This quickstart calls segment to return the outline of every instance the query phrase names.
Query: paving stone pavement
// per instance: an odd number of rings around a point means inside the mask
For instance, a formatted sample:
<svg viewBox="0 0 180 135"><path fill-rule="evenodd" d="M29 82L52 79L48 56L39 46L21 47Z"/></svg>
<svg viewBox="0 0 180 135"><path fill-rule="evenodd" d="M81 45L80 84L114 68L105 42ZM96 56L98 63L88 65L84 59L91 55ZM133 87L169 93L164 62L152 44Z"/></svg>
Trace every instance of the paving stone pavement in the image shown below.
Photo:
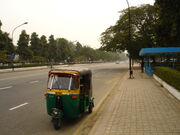
<svg viewBox="0 0 180 135"><path fill-rule="evenodd" d="M120 87L112 92L109 96L107 100L104 104L100 115L98 119L91 130L89 134L92 135L180 135L180 102L176 99L162 87L151 77L146 76L144 73L140 73L140 70L134 70L134 79L128 79L128 74L126 74L125 78Z"/></svg>

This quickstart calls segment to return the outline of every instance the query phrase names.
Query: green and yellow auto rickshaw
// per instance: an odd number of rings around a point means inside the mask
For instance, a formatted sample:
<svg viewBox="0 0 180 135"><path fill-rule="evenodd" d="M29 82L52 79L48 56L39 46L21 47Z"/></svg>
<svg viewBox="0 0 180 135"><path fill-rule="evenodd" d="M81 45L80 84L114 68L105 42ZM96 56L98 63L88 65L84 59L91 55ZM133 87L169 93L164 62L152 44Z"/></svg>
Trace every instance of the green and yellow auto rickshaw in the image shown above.
<svg viewBox="0 0 180 135"><path fill-rule="evenodd" d="M56 130L60 128L62 123L62 118L73 118L78 117L82 114L87 111L91 113L94 106L94 99L92 96L92 75L91 70L87 69L77 69L73 70L65 69L54 69L50 71L49 70L48 87L45 95L46 97L47 111L50 116L52 116L52 120L54 127Z"/></svg>

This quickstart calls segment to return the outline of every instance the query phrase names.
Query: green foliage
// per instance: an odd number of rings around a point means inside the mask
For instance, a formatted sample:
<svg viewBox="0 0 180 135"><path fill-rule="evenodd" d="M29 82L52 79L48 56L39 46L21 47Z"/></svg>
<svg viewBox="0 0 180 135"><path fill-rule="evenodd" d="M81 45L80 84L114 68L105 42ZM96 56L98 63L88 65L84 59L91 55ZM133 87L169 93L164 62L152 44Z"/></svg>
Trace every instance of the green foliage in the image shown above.
<svg viewBox="0 0 180 135"><path fill-rule="evenodd" d="M82 62L86 61L86 57L84 56L78 56L74 58L74 61L78 63L78 62Z"/></svg>
<svg viewBox="0 0 180 135"><path fill-rule="evenodd" d="M87 46L82 47L79 51L79 53L80 55L85 57L86 59L86 61L93 60L94 59L93 55L94 57L95 51L93 49Z"/></svg>
<svg viewBox="0 0 180 135"><path fill-rule="evenodd" d="M64 38L58 38L56 41L57 48L56 53L57 55L56 60L58 61L62 61L66 60L71 59L73 50L72 49L69 41Z"/></svg>
<svg viewBox="0 0 180 135"><path fill-rule="evenodd" d="M2 24L0 20L0 63L7 63L11 61L9 58L10 55L14 54L15 50L14 46L12 42L12 39L9 38L9 34L5 32L4 33L1 29Z"/></svg>
<svg viewBox="0 0 180 135"><path fill-rule="evenodd" d="M102 50L113 51L122 51L127 50L135 60L139 55L139 50L143 47L154 47L155 45L155 40L154 42L155 32L154 34L157 17L157 14L155 9L153 6L149 5L142 5L139 7L131 7L130 10L131 19L130 22L131 22L130 27L129 26L128 9L121 11L121 15L120 15L119 19L114 26L110 26L110 27L106 29L106 31L101 34L101 42L102 46L101 48ZM131 33L130 38L129 35L129 27ZM129 39L131 39L131 42L129 42Z"/></svg>
<svg viewBox="0 0 180 135"><path fill-rule="evenodd" d="M56 46L56 42L53 35L50 35L49 38L48 42L49 41L48 45L49 57L49 61L54 61L57 55L56 50L57 50Z"/></svg>
<svg viewBox="0 0 180 135"><path fill-rule="evenodd" d="M30 50L28 45L29 43L29 35L25 33L27 32L24 30L21 32L17 45L18 43L17 52L19 55L21 60L26 60L27 61L31 60L33 55L31 50Z"/></svg>
<svg viewBox="0 0 180 135"><path fill-rule="evenodd" d="M139 50L142 48L161 47L166 46L171 47L175 47L180 45L180 1L178 0L155 0L155 5L153 6L146 4L148 5L142 5L138 7L130 7L130 21L131 23L129 27L129 11L128 9L122 10L119 18L114 26L111 26L105 30L106 31L101 34L101 43L102 45L101 50L112 51L122 50L121 51L127 50L131 55L133 59L138 59L139 57ZM129 34L129 30L130 32L130 37Z"/></svg>
<svg viewBox="0 0 180 135"><path fill-rule="evenodd" d="M4 49L4 51L0 51L0 63L10 63L11 61L8 57L7 53Z"/></svg>
<svg viewBox="0 0 180 135"><path fill-rule="evenodd" d="M47 41L46 36L42 35L40 38L39 43L40 41L41 51L40 49L41 53L41 56L45 58L46 60L47 61L49 57L48 45Z"/></svg>
<svg viewBox="0 0 180 135"><path fill-rule="evenodd" d="M76 45L75 49L76 47L76 52L78 52L82 49L82 45L78 42L77 41Z"/></svg>
<svg viewBox="0 0 180 135"><path fill-rule="evenodd" d="M62 62L62 63L66 62L70 63L77 62L81 62L100 61L100 60L107 61L111 61L119 59L119 54L106 52L98 50L96 50L88 46L84 46L80 43L78 42L75 44L72 42L64 38L59 38L55 39L53 35L50 35L48 40L47 42L46 36L42 35L39 39L37 32L33 32L29 39L29 35L25 32L27 31L23 30L20 35L18 40L16 52L19 56L19 59L15 61L17 62L30 63L57 63ZM9 63L13 62L9 58L10 55L15 53L15 48L13 44L12 45L12 41L9 37L8 33L2 32L1 29L0 29L0 63ZM0 22L0 28L1 28L1 20ZM29 43L30 40L30 45Z"/></svg>
<svg viewBox="0 0 180 135"><path fill-rule="evenodd" d="M33 56L32 61L34 63L45 63L46 61L47 60L43 57L39 56Z"/></svg>
<svg viewBox="0 0 180 135"><path fill-rule="evenodd" d="M37 34L34 32L31 34L30 43L30 49L32 52L34 57L35 56L41 56L42 55L41 52L41 48L42 48L40 43L40 39L39 39Z"/></svg>
<svg viewBox="0 0 180 135"><path fill-rule="evenodd" d="M154 73L163 80L175 88L180 91L180 82L179 84L180 80L180 72L176 70L170 68L162 67L155 67L155 71Z"/></svg>
<svg viewBox="0 0 180 135"><path fill-rule="evenodd" d="M156 33L157 35L157 44L161 45L162 46L179 46L180 44L180 1L178 0L155 0L155 5L158 11L159 17L157 25Z"/></svg>
<svg viewBox="0 0 180 135"><path fill-rule="evenodd" d="M1 29L2 23L0 19L0 31Z"/></svg>
<svg viewBox="0 0 180 135"><path fill-rule="evenodd" d="M176 70L180 71L180 66L176 66Z"/></svg>

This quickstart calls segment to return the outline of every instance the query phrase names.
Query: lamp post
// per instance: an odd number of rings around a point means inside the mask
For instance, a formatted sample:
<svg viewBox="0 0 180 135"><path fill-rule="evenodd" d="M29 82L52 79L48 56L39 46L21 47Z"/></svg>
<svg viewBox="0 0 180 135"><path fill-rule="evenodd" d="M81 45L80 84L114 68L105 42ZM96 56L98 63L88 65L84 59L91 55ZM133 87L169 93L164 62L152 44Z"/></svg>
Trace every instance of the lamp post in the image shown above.
<svg viewBox="0 0 180 135"><path fill-rule="evenodd" d="M130 9L128 0L126 0L128 7L128 13L129 27L129 44L128 42L129 46L129 78L133 78L133 73L132 66L131 62L132 63L131 49L131 22Z"/></svg>
<svg viewBox="0 0 180 135"><path fill-rule="evenodd" d="M12 43L13 41L13 37L14 31L18 28L23 25L28 24L28 22L24 22L24 23L17 26L13 29L12 34Z"/></svg>
<svg viewBox="0 0 180 135"><path fill-rule="evenodd" d="M28 22L24 22L24 23L17 26L13 29L12 34L12 42L13 44L13 39L14 31L18 28L23 25L28 24ZM13 61L12 64L12 71L14 71Z"/></svg>

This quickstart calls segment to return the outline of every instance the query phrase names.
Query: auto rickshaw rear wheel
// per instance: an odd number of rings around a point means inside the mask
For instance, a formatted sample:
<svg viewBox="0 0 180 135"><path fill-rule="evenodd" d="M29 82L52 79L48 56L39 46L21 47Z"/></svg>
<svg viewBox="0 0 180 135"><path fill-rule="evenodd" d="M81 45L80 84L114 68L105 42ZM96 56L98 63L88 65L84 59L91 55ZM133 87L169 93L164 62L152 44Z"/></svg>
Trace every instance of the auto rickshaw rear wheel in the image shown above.
<svg viewBox="0 0 180 135"><path fill-rule="evenodd" d="M88 113L92 113L93 107L93 103L91 103L88 108Z"/></svg>
<svg viewBox="0 0 180 135"><path fill-rule="evenodd" d="M62 122L61 118L53 118L53 125L55 130L57 130L61 128Z"/></svg>

